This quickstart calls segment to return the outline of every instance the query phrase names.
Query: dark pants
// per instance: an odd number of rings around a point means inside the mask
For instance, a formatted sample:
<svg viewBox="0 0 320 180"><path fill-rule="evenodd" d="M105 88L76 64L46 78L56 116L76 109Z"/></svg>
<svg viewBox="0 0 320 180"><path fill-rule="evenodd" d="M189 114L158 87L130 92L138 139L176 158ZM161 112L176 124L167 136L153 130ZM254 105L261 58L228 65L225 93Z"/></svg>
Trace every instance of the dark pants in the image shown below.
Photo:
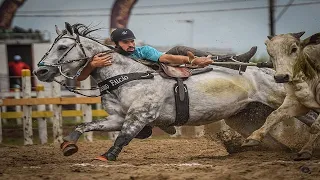
<svg viewBox="0 0 320 180"><path fill-rule="evenodd" d="M176 46L172 48L165 53L167 54L178 55L182 55L187 56L187 51L191 51L195 56L201 57L211 55L215 55L208 52L206 52L199 50L189 47L183 46Z"/></svg>

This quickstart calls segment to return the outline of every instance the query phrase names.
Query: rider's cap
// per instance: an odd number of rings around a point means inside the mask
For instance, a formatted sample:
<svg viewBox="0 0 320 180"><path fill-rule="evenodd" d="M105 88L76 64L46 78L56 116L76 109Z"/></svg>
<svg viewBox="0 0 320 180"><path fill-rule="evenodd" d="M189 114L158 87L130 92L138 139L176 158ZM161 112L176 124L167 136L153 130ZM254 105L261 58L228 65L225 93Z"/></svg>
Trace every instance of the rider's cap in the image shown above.
<svg viewBox="0 0 320 180"><path fill-rule="evenodd" d="M22 59L20 55L14 55L13 59L16 61L20 61Z"/></svg>
<svg viewBox="0 0 320 180"><path fill-rule="evenodd" d="M136 39L133 33L130 29L124 28L117 28L119 29L115 29L111 34L111 40L115 42L121 41L124 40L129 40Z"/></svg>

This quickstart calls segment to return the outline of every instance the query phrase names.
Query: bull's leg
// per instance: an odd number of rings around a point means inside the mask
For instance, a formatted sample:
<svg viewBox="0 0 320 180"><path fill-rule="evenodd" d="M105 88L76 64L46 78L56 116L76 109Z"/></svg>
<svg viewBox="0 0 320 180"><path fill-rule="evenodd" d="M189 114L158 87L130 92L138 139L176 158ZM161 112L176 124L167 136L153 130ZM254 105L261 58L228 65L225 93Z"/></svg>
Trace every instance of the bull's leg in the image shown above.
<svg viewBox="0 0 320 180"><path fill-rule="evenodd" d="M320 133L316 134L312 134L309 139L309 140L300 151L299 151L294 159L295 161L306 160L310 160L312 156L313 151L315 143L316 143L320 135Z"/></svg>
<svg viewBox="0 0 320 180"><path fill-rule="evenodd" d="M315 134L317 134L320 130L320 117L319 115L313 124L312 124L310 129L310 133Z"/></svg>
<svg viewBox="0 0 320 180"><path fill-rule="evenodd" d="M308 109L301 104L294 98L290 98L290 96L285 98L284 102L278 109L274 111L267 117L266 121L262 127L252 133L245 141L242 145L243 146L254 146L259 145L264 137L270 130L273 126L282 121L286 119L287 119L304 114L308 112Z"/></svg>
<svg viewBox="0 0 320 180"><path fill-rule="evenodd" d="M104 119L100 119L96 121L85 123L83 123L77 126L76 127L69 135L64 137L63 140L64 141L60 146L65 156L69 156L77 152L78 150L78 146L77 148L76 144L78 140L84 132L95 131L107 131L105 132L112 131L120 131L124 120L125 119L117 115L110 115Z"/></svg>

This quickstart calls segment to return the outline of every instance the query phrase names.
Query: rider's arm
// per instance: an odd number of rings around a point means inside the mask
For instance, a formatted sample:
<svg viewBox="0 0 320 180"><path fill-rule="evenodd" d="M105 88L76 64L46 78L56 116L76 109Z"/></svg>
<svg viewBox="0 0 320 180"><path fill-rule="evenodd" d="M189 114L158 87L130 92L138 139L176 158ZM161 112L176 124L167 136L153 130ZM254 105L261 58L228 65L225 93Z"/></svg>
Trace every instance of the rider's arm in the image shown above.
<svg viewBox="0 0 320 180"><path fill-rule="evenodd" d="M82 70L81 74L77 77L77 81L82 81L89 77L89 76L94 69L98 67L102 67L111 65L112 64L111 59L112 61L112 56L110 54L100 53L96 55L95 55L90 63Z"/></svg>
<svg viewBox="0 0 320 180"><path fill-rule="evenodd" d="M197 65L200 67L204 67L212 63L213 62L210 58L204 57L199 57L195 58L194 56L189 58L188 56L176 55L164 54L158 51L152 47L148 46L144 46L137 49L136 48L137 52L138 58L143 59L149 60L151 61L164 63L173 64L188 64L192 63L193 65Z"/></svg>
<svg viewBox="0 0 320 180"><path fill-rule="evenodd" d="M150 46L144 46L136 48L136 54L137 58L142 59L149 60L149 61L165 63L174 64L185 64L189 63L189 59L187 56L175 55L163 54L165 53L160 52L154 48Z"/></svg>

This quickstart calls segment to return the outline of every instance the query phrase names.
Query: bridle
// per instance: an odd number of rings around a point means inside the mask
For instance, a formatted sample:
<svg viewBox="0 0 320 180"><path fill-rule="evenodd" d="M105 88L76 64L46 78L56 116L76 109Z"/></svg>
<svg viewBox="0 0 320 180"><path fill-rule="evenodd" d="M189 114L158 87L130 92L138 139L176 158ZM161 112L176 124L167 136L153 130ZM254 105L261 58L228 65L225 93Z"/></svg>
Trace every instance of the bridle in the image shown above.
<svg viewBox="0 0 320 180"><path fill-rule="evenodd" d="M65 77L69 79L75 79L79 76L86 65L91 61L88 60L92 58L93 57L88 57L81 42L80 41L79 35L78 33L76 38L70 37L65 37L63 36L67 34L66 33L62 33L57 37L52 45L48 51L47 51L38 64L38 66L45 66L54 67L58 67L60 74ZM59 59L57 63L52 63L54 64L48 63L46 63L45 60L56 43L63 38L74 40L75 42ZM75 75L71 76L69 76L62 71L62 65L67 64L74 62L82 61L86 59L86 63L81 67L80 68ZM78 45L79 46L84 56L85 57L77 59L69 60L64 60L64 59L67 55L73 48L77 46Z"/></svg>
<svg viewBox="0 0 320 180"><path fill-rule="evenodd" d="M88 64L91 60L92 60L93 56L90 57L86 55L86 53L82 44L80 41L80 36L81 35L77 34L76 38L72 37L65 37L63 36L67 34L67 32L63 32L65 33L62 33L55 39L53 44L41 59L39 63L38 62L38 66L42 66L57 67L59 70L60 74L66 78L71 79L75 79L80 75L82 71ZM45 62L46 59L52 49L57 42L63 38L67 38L75 41L75 42L59 59L57 63L49 63ZM75 75L69 76L62 71L62 65L67 64L74 62L84 61L82 60L86 60L86 62L83 66L79 68ZM94 90L99 89L98 87L94 87L89 89L80 89L68 86L65 82L54 79L54 81L63 86L68 90L71 92L82 95L88 97L98 97L101 95L86 95L78 91L81 90ZM78 45L79 46L84 56L83 58L68 60L64 60L64 59L67 55L73 48L77 46ZM112 50L108 50L104 52L108 54L115 52Z"/></svg>

